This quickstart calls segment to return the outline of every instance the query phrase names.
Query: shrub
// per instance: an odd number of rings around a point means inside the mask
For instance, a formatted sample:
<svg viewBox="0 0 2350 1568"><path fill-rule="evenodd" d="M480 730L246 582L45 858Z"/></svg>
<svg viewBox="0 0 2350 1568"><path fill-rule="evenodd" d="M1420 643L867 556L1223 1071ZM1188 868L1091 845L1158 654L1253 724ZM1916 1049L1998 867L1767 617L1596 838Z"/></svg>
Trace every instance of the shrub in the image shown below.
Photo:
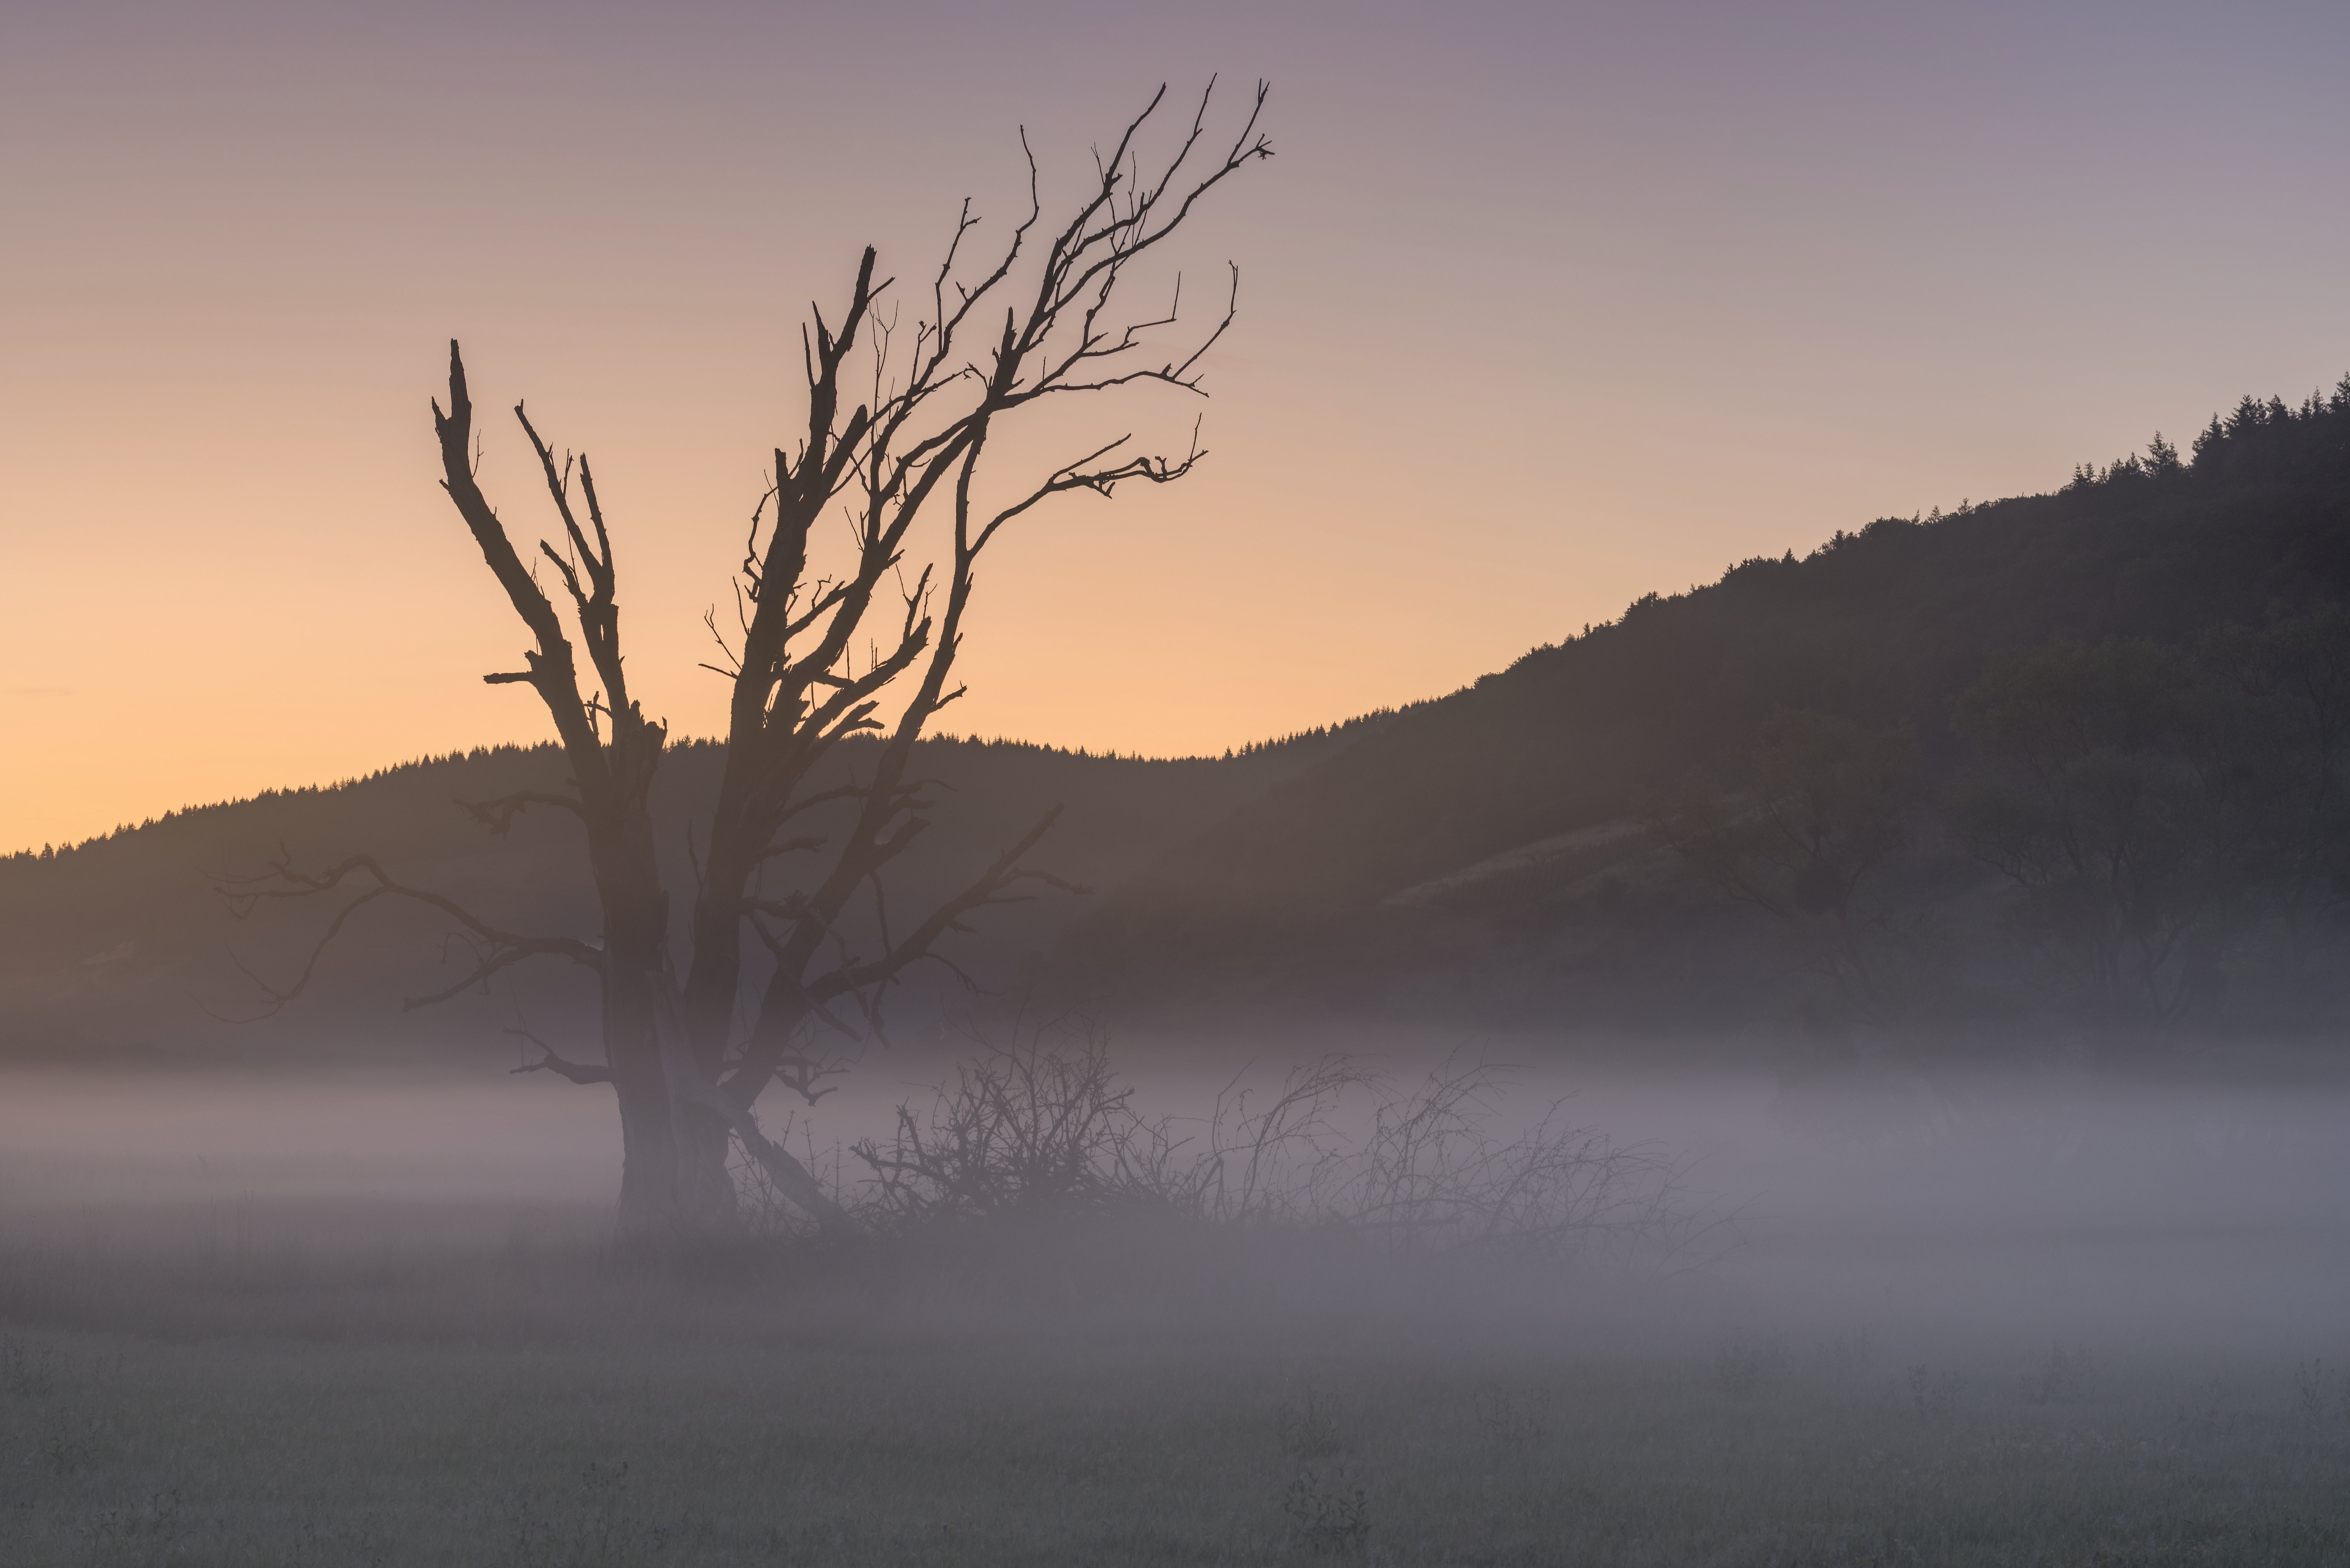
<svg viewBox="0 0 2350 1568"><path fill-rule="evenodd" d="M969 1222L1155 1215L1205 1227L1310 1230L1347 1237L1375 1251L1449 1253L1469 1249L1554 1256L1601 1241L1653 1237L1671 1227L1669 1164L1659 1151L1568 1125L1559 1105L1515 1135L1499 1128L1507 1069L1448 1063L1409 1086L1336 1055L1298 1067L1268 1096L1229 1084L1202 1118L1146 1115L1110 1062L1107 1032L1091 1022L1066 1020L1015 1032L1011 1045L994 1046L973 1032L983 1051L925 1106L900 1105L889 1137L858 1142L848 1151L868 1173L846 1201L872 1230L901 1233Z"/></svg>

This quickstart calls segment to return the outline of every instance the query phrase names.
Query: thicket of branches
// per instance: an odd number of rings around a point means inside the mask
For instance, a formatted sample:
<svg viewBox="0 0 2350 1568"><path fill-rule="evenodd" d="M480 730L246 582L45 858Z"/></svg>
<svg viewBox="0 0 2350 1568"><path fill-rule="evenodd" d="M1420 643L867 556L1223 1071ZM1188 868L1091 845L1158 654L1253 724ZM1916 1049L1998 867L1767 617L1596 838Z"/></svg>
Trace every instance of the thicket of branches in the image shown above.
<svg viewBox="0 0 2350 1568"><path fill-rule="evenodd" d="M1088 1020L1016 1024L1002 1045L971 1032L979 1053L925 1101L899 1105L889 1135L858 1142L828 1168L837 1199L871 1231L907 1237L1013 1226L1053 1231L1100 1220L1284 1233L1311 1230L1384 1253L1502 1253L1557 1258L1604 1244L1659 1241L1678 1225L1671 1162L1654 1147L1621 1144L1566 1118L1565 1103L1551 1104L1529 1124L1511 1125L1508 1068L1454 1061L1409 1081L1342 1056L1324 1056L1259 1089L1231 1081L1201 1115L1186 1116L1147 1109L1113 1064L1107 1029ZM790 1204L769 1204L769 1222L788 1231L801 1224Z"/></svg>

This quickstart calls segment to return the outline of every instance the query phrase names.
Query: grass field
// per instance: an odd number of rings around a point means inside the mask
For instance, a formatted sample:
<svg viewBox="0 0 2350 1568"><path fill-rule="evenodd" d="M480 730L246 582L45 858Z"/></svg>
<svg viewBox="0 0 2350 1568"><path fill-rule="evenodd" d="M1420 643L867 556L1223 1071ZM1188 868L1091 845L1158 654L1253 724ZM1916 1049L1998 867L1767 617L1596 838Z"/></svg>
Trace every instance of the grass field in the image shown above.
<svg viewBox="0 0 2350 1568"><path fill-rule="evenodd" d="M1227 1312L1101 1310L991 1279L983 1301L795 1287L773 1269L646 1279L575 1243L383 1257L286 1246L189 1250L155 1258L21 1249L7 1258L10 1322L0 1329L0 1555L5 1564L1123 1564L1350 1561L1426 1564L2304 1563L2350 1562L2350 1385L2310 1358L1981 1344L1949 1355L1862 1321L1823 1334L1637 1334L1620 1310L1586 1322L1569 1292L1502 1312L1295 1301L1244 1321Z"/></svg>
<svg viewBox="0 0 2350 1568"><path fill-rule="evenodd" d="M361 1565L1380 1563L1405 1564L2350 1564L2349 1094L2024 1081L1938 1094L1928 1117L1877 1092L1845 1101L1680 1080L1583 1103L1629 1134L1665 1130L1690 1160L1695 1246L1526 1267L1324 1248L1314 1227L934 1231L841 1250L754 1249L653 1270L621 1263L603 1245L610 1144L600 1106L517 1087L188 1078L150 1084L17 1078L0 1096L0 1565Z"/></svg>

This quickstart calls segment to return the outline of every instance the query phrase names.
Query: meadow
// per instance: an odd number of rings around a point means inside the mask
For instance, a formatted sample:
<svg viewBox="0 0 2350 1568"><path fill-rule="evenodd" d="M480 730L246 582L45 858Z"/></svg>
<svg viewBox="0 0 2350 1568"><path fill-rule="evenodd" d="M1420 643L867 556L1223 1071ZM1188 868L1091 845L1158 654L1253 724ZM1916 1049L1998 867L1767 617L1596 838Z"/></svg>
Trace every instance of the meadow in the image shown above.
<svg viewBox="0 0 2350 1568"><path fill-rule="evenodd" d="M1572 1287L1495 1297L1424 1279L1414 1292L1294 1293L1250 1311L1010 1271L926 1276L811 1253L645 1273L544 1213L490 1240L382 1252L267 1239L267 1218L187 1226L177 1243L20 1243L9 1256L0 1370L0 1562L11 1564L1043 1564L1366 1563L1450 1564L2324 1563L2350 1559L2350 1382L2316 1356L1983 1341L1939 1345L1856 1317L1826 1333L1643 1331L1638 1293L1579 1307Z"/></svg>
<svg viewBox="0 0 2350 1568"><path fill-rule="evenodd" d="M0 1565L341 1565L1385 1563L1406 1564L2134 1564L2350 1563L2350 1272L2339 1211L2342 1096L2330 1090L2058 1081L2044 1075L1999 1083L1909 1078L1816 1090L1679 1077L1612 1090L1587 1075L1581 1110L1606 1125L1668 1135L1686 1223L1659 1246L1393 1251L1348 1224L1144 1219L1115 1207L1031 1224L972 1214L842 1244L768 1237L650 1264L610 1245L605 1108L521 1080L457 1083L10 1078L0 1118Z"/></svg>

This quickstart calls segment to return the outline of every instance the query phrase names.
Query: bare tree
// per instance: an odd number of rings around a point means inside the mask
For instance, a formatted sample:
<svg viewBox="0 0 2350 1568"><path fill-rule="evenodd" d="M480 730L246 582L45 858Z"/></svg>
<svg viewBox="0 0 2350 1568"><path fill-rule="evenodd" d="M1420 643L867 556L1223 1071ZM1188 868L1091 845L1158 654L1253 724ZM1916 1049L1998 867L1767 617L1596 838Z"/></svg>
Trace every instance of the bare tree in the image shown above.
<svg viewBox="0 0 2350 1568"><path fill-rule="evenodd" d="M964 261L978 219L964 206L910 331L896 325L869 247L837 322L815 308L802 338L808 398L806 432L774 454L773 483L754 511L737 588L740 636L722 639L732 685L724 761L679 954L647 800L668 736L630 693L622 653L615 553L588 459L557 456L515 405L562 527L562 545L541 542L588 657L583 670L562 614L476 483L474 412L458 346L452 342L447 408L433 405L446 490L532 639L520 668L484 680L529 687L547 708L571 773L572 793L526 792L467 806L495 832L531 808L571 813L583 826L602 915L600 944L499 930L440 895L397 882L366 855L311 871L286 860L223 889L240 914L262 900L357 893L333 918L299 979L271 992L274 1005L296 997L359 908L389 898L432 907L473 939L477 961L459 983L407 1005L441 1001L530 958L559 957L593 972L600 990L604 1063L571 1062L545 1048L537 1066L617 1092L625 1148L620 1221L635 1236L729 1223L735 1209L728 1145L738 1142L781 1193L826 1225L851 1223L801 1164L762 1133L753 1107L772 1083L811 1092L806 1029L853 1034L877 1024L880 992L978 911L1056 880L1026 864L1057 806L952 897L898 928L888 918L882 874L924 831L934 802L909 766L924 727L964 690L953 679L978 559L1002 528L1055 495L1181 479L1203 455L1196 438L1180 458L1143 452L1123 437L1001 491L1001 505L979 500L993 441L1040 406L1154 382L1198 394L1201 358L1232 322L1239 273L1212 327L1171 353L1156 347L1179 309L1125 310L1118 286L1214 187L1273 151L1259 130L1263 84L1232 140L1207 139L1212 82L1172 153L1145 169L1138 141L1167 96L1163 87L1096 163L1096 180L1066 221L1048 230L1028 144L1029 212L983 265ZM857 735L872 735L867 773L847 785L812 783L820 762ZM813 548L819 523L837 505L849 519L848 564L824 574ZM910 573L918 523L938 516L951 541L946 552ZM860 895L874 900L879 943L852 944L842 919ZM767 887L768 868L804 854L815 869L785 892ZM850 816L846 832L804 832L818 807Z"/></svg>
<svg viewBox="0 0 2350 1568"><path fill-rule="evenodd" d="M1858 894L1908 843L1921 803L1922 786L1914 739L1902 731L1874 731L1835 715L1783 708L1771 715L1755 747L1730 760L1738 793L1703 769L1650 800L1645 811L1651 842L1675 851L1691 870L1731 898L1769 914L1803 944L1806 967L1862 1016L1881 1024L1898 1015L1916 986L1916 926L1882 905L1865 909Z"/></svg>

